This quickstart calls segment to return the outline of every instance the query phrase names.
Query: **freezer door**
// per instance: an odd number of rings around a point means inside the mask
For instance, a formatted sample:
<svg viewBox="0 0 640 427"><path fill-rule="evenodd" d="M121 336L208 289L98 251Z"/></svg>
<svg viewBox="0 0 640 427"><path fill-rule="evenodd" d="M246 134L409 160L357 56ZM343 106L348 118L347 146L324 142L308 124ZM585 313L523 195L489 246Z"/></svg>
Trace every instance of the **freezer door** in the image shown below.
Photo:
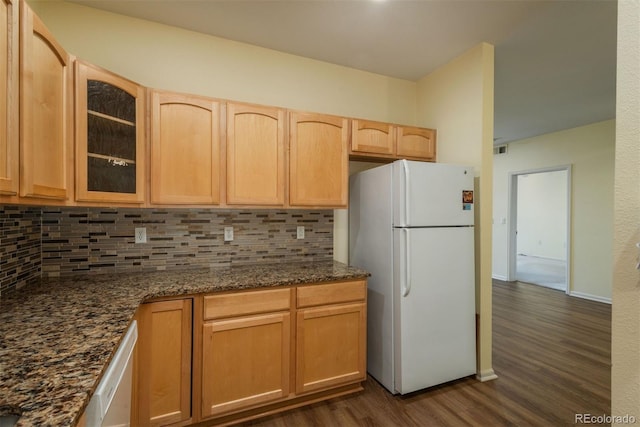
<svg viewBox="0 0 640 427"><path fill-rule="evenodd" d="M473 227L454 227L450 228L398 228L394 229L394 380L395 392L405 394L476 373L474 254L474 242Z"/></svg>
<svg viewBox="0 0 640 427"><path fill-rule="evenodd" d="M394 220L394 226L401 227L473 225L474 221L474 174L472 168L458 165L401 160L393 163Z"/></svg>

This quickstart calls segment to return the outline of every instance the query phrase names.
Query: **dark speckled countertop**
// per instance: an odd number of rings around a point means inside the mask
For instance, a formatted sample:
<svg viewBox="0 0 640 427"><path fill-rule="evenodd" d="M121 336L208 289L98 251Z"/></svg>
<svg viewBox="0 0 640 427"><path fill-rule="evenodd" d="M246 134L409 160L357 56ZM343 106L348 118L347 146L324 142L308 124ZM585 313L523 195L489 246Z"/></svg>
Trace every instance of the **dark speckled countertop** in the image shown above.
<svg viewBox="0 0 640 427"><path fill-rule="evenodd" d="M245 289L354 279L369 276L365 271L337 262L322 262L258 265L214 269L114 275L88 275L56 279L45 279L12 293L2 295L0 299L0 414L17 412L22 414L17 426L74 426L81 415L140 303L157 297L176 296Z"/></svg>

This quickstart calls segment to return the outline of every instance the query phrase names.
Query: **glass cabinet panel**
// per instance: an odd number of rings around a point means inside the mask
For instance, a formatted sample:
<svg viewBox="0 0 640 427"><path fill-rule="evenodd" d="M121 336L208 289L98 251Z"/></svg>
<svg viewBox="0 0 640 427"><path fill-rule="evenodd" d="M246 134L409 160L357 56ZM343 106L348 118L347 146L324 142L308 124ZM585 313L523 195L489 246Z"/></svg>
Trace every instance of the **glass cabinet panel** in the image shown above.
<svg viewBox="0 0 640 427"><path fill-rule="evenodd" d="M77 168L78 184L77 199L81 201L127 202L142 203L144 199L143 185L144 169L144 103L143 89L138 85L114 74L85 63L78 63L76 80L77 100Z"/></svg>
<svg viewBox="0 0 640 427"><path fill-rule="evenodd" d="M135 98L120 88L101 81L89 80L87 84L87 151L88 190L123 193L136 193L136 134L135 111L136 102Z"/></svg>

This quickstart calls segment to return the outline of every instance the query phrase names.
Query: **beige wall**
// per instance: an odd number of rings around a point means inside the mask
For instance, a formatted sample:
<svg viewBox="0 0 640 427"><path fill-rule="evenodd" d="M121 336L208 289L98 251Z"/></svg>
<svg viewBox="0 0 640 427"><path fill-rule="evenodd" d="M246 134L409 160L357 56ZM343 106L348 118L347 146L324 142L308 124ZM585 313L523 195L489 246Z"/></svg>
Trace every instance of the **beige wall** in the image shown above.
<svg viewBox="0 0 640 427"><path fill-rule="evenodd" d="M476 248L476 304L479 321L478 362L478 371L480 379L487 380L495 378L492 366L492 350L491 321L492 311L491 298L492 284L491 280L492 190L493 98L494 60L494 47L488 44L483 43L466 52L422 79L418 83L417 114L417 122L419 126L432 127L438 130L437 162L454 163L473 166L476 174L475 186L476 194L475 242Z"/></svg>
<svg viewBox="0 0 640 427"><path fill-rule="evenodd" d="M616 139L615 170L613 262L612 355L612 415L630 414L640 421L640 286L639 271L635 268L638 258L638 250L635 245L640 239L639 225L640 201L640 1L618 1L618 25Z"/></svg>
<svg viewBox="0 0 640 427"><path fill-rule="evenodd" d="M615 147L615 120L611 120L522 140L509 144L507 154L494 156L494 185L493 276L503 280L508 277L509 223L508 209L509 197L509 173L532 170L567 165L572 165L571 239L570 244L570 291L573 295L607 301L611 298L612 262L614 151ZM502 224L502 218L507 219L507 224Z"/></svg>
<svg viewBox="0 0 640 427"><path fill-rule="evenodd" d="M337 115L352 116L411 125L415 124L415 83L335 65L151 22L118 15L66 2L30 1L31 5L66 50L82 59L120 74L145 86L201 95Z"/></svg>

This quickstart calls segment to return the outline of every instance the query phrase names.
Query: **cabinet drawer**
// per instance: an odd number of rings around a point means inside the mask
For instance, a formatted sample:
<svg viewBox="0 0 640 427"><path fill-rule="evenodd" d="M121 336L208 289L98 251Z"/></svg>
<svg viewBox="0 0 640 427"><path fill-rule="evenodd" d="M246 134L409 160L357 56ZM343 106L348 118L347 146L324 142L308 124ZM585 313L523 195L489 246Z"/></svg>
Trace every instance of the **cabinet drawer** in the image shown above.
<svg viewBox="0 0 640 427"><path fill-rule="evenodd" d="M358 281L335 283L322 285L304 286L297 288L297 307L304 307L328 304L349 302L356 301L361 301L365 299L366 293L366 281L362 280Z"/></svg>
<svg viewBox="0 0 640 427"><path fill-rule="evenodd" d="M289 310L291 302L291 289L282 289L253 291L205 296L204 299L204 320L228 317L233 317L252 314L278 311Z"/></svg>

